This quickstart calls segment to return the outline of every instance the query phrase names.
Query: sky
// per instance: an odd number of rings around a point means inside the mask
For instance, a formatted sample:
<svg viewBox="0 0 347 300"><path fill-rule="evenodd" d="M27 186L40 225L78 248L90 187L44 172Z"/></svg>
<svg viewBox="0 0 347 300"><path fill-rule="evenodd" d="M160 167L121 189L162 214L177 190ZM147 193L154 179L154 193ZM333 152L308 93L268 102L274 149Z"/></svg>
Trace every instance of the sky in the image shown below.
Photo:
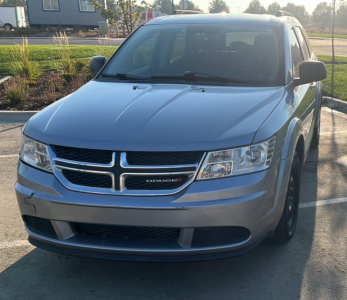
<svg viewBox="0 0 347 300"><path fill-rule="evenodd" d="M261 4L266 8L273 2L278 2L281 6L285 6L289 2L293 3L297 5L303 5L305 6L307 11L311 14L317 5L321 2L332 2L328 0L276 0L260 0ZM230 8L230 12L233 13L243 12L248 6L248 4L252 1L250 0L225 0L225 1ZM208 8L210 0L193 0L193 2L199 6L204 12L208 12ZM177 3L178 5L179 1L180 0L174 0L175 4Z"/></svg>

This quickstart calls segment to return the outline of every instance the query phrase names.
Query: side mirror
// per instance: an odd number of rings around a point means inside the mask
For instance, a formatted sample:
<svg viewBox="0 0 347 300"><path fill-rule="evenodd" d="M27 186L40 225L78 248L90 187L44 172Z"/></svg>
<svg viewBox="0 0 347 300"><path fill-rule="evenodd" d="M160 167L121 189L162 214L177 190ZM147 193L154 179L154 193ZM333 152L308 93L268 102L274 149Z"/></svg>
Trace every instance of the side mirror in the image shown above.
<svg viewBox="0 0 347 300"><path fill-rule="evenodd" d="M107 58L103 56L95 56L91 58L90 65L90 70L93 75L95 75L99 72L106 62L107 60Z"/></svg>
<svg viewBox="0 0 347 300"><path fill-rule="evenodd" d="M319 61L305 61L300 64L299 69L300 78L295 78L294 81L295 86L306 84L319 81L326 79L327 75L326 68L324 63Z"/></svg>

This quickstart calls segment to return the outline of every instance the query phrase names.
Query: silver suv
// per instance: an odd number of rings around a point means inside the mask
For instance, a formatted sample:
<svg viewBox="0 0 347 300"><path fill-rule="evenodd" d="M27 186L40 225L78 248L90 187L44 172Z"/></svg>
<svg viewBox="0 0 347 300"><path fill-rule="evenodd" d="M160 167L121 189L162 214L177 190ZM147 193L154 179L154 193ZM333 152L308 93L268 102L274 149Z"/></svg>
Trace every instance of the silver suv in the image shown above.
<svg viewBox="0 0 347 300"><path fill-rule="evenodd" d="M94 57L91 61L91 70L97 77L74 93L51 105L30 119L23 130L23 141L18 164L18 179L15 187L20 211L32 244L45 249L71 255L100 258L146 261L169 261L200 260L234 256L244 253L268 237L281 244L291 239L295 231L298 212L300 179L304 163L310 148L319 145L320 112L322 92L321 82L326 76L325 65L317 60L302 26L292 17L285 16L212 14L162 17L149 22L138 28L117 50L109 60L104 57Z"/></svg>

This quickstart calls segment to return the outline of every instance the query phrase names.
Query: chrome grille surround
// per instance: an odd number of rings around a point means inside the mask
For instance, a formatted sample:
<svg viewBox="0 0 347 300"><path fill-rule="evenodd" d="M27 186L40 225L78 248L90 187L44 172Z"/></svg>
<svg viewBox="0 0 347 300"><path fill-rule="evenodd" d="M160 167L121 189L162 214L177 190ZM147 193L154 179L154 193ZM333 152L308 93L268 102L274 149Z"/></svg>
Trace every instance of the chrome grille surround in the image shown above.
<svg viewBox="0 0 347 300"><path fill-rule="evenodd" d="M141 165L137 166L128 164L126 158L126 152L119 152L118 157L116 150L112 154L112 160L109 164L104 164L84 162L67 160L67 159L58 158L52 149L48 145L48 151L50 156L54 174L59 181L67 188L71 190L82 192L100 194L124 195L135 196L159 196L176 194L184 189L194 181L207 153L203 153L200 162L195 164L183 165L148 166ZM125 179L129 176L169 176L184 175L188 177L187 181L179 187L174 189L158 190L130 190L125 187ZM79 185L71 183L63 174L63 170L71 170L71 171L106 175L111 177L112 183L112 188L103 188ZM122 171L118 174L114 173L115 167Z"/></svg>

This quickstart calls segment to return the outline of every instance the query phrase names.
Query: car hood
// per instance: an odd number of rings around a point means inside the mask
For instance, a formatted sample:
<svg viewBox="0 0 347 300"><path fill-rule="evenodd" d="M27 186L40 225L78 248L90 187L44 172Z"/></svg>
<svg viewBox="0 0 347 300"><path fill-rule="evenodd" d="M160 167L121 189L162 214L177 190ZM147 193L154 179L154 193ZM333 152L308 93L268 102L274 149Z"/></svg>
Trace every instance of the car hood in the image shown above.
<svg viewBox="0 0 347 300"><path fill-rule="evenodd" d="M26 125L25 134L43 143L75 147L127 151L181 151L208 150L228 148L251 144L257 130L270 114L282 98L284 94L284 87L240 87L200 86L176 84L139 84L91 81L74 93L51 105L34 116Z"/></svg>

